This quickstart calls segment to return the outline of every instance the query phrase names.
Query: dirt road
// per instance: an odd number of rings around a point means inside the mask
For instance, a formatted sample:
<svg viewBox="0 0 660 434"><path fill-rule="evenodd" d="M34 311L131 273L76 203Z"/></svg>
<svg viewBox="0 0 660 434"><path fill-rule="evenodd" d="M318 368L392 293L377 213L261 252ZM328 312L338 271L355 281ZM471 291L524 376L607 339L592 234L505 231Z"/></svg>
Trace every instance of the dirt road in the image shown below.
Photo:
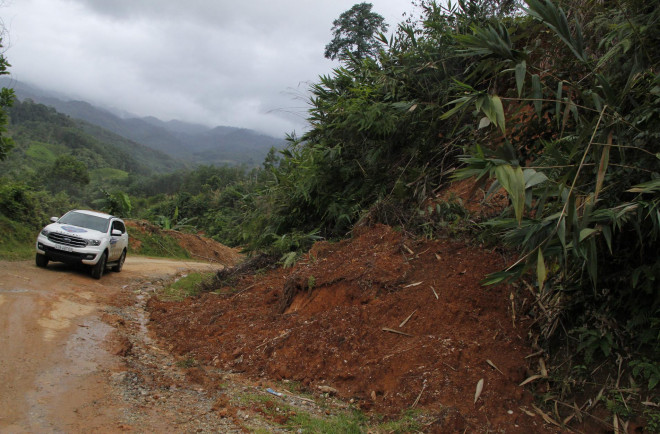
<svg viewBox="0 0 660 434"><path fill-rule="evenodd" d="M199 429L188 420L182 420L181 409L187 405L179 395L176 405L146 405L146 401L165 403L177 388L172 386L159 396L146 386L127 365L125 354L131 349L135 360L140 360L140 346L150 346L144 318L136 306L134 318L123 318L107 304L123 292L135 294L169 277L194 269L208 270L220 267L203 263L129 257L121 273L108 272L101 280L93 280L85 270L51 263L46 270L37 268L32 262L0 262L0 432L16 433L29 432L119 432L129 430L141 432L170 431L205 431L203 424ZM116 324L134 323L141 340L139 346L125 338L118 343L114 324L106 318L114 316ZM190 405L200 405L204 400L194 395L202 390L184 390L179 392L189 396ZM161 359L151 361L165 364L176 375L176 365L163 353ZM227 431L235 430L232 425L225 422Z"/></svg>

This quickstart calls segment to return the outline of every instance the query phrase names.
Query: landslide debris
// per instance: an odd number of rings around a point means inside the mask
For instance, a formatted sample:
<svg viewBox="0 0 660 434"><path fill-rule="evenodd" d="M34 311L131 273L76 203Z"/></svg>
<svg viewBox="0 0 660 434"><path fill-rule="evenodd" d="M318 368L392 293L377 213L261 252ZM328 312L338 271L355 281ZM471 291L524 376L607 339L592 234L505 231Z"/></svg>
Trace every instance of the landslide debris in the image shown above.
<svg viewBox="0 0 660 434"><path fill-rule="evenodd" d="M175 303L152 298L148 301L152 329L176 353L229 372L240 373L259 381L292 380L315 394L329 389L340 398L370 413L394 418L413 407L435 416L427 431L448 432L502 430L508 432L537 432L552 429L532 409L532 396L518 385L529 377L525 357L533 352L525 339L525 325L512 314L511 289L503 285L485 288L478 283L488 274L502 268L503 261L498 254L454 240L411 240L386 225L357 229L352 238L336 243L318 242L296 267L233 276L230 284ZM482 378L482 389L475 403L475 389Z"/></svg>

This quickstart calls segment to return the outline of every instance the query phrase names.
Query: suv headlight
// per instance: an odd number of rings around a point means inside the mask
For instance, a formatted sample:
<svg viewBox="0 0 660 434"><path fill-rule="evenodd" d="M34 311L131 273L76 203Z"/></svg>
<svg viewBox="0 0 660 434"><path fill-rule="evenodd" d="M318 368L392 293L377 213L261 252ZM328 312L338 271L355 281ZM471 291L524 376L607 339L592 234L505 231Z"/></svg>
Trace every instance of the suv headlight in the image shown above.
<svg viewBox="0 0 660 434"><path fill-rule="evenodd" d="M99 246L101 244L101 240L99 240L89 239L91 240L87 240L87 245L90 246Z"/></svg>
<svg viewBox="0 0 660 434"><path fill-rule="evenodd" d="M49 236L47 235L51 232L45 228L41 230L41 234L44 236Z"/></svg>

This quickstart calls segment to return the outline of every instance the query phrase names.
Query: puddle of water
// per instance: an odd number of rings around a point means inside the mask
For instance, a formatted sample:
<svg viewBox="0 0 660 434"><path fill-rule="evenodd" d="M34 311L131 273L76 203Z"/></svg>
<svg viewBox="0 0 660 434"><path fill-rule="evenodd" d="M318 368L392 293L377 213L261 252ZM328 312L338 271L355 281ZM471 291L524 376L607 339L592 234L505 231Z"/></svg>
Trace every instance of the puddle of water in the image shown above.
<svg viewBox="0 0 660 434"><path fill-rule="evenodd" d="M68 341L66 346L65 353L74 366L73 371L78 375L83 375L96 369L98 359L102 356L107 357L107 352L101 348L106 337L113 329L111 326L95 318L86 321L80 325L76 333L74 333Z"/></svg>

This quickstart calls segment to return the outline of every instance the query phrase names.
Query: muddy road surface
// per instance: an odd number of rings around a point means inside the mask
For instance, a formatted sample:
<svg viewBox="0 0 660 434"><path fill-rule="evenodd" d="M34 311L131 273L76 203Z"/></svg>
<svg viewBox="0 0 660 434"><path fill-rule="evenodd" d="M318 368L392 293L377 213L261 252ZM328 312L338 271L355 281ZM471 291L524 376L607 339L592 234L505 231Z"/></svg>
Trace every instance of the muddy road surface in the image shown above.
<svg viewBox="0 0 660 434"><path fill-rule="evenodd" d="M86 270L55 263L44 269L37 268L33 262L0 262L0 433L46 432L173 432L236 431L237 427L228 419L219 417L208 409L214 405L202 388L188 387L177 379L179 368L166 351L158 350L150 340L140 303L167 280L192 270L213 270L222 266L203 263L129 257L121 274L108 271L101 280L92 279ZM123 297L128 300L122 308L111 301Z"/></svg>

